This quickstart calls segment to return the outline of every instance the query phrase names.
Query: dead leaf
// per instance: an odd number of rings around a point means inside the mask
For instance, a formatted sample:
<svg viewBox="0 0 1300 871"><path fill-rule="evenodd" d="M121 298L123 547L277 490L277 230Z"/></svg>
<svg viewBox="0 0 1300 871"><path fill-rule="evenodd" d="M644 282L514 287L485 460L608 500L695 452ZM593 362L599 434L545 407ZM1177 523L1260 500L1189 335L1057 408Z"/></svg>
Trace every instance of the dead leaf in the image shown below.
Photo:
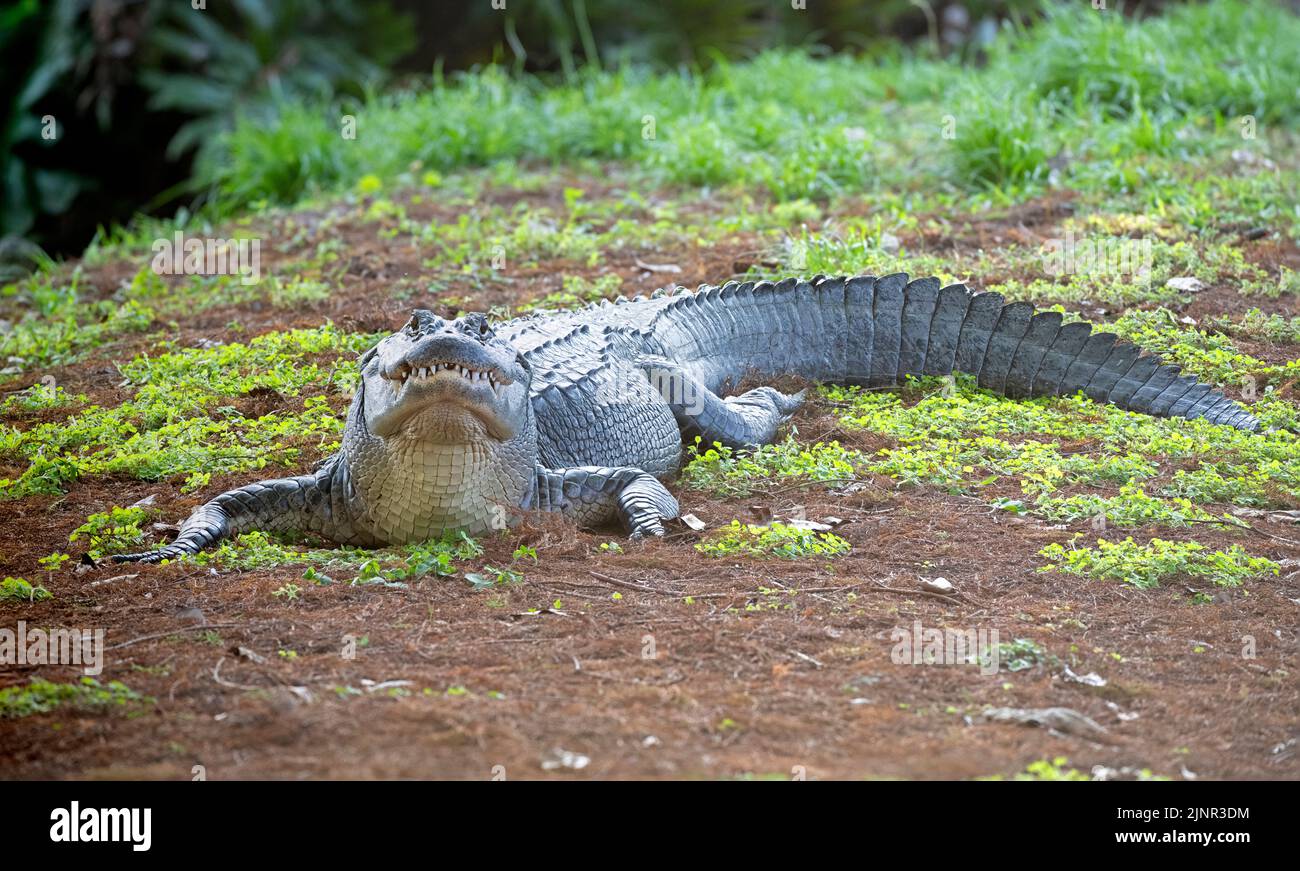
<svg viewBox="0 0 1300 871"><path fill-rule="evenodd" d="M944 577L938 577L932 579L924 578L920 578L918 584L923 589L932 592L943 594L952 594L955 590L954 586Z"/></svg>
<svg viewBox="0 0 1300 871"><path fill-rule="evenodd" d="M833 527L828 524L802 519L792 519L786 522L786 525L798 529L808 530L822 532L831 530Z"/></svg>
<svg viewBox="0 0 1300 871"><path fill-rule="evenodd" d="M707 524L692 513L688 513L680 516L680 521L689 528L695 531L701 531L705 529Z"/></svg>

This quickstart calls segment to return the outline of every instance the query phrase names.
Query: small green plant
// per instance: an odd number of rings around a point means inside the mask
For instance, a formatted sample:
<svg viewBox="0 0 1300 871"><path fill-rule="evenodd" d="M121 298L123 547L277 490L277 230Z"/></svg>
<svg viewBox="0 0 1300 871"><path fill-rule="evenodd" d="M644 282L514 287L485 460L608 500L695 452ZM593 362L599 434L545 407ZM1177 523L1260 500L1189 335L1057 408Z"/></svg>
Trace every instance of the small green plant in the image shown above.
<svg viewBox="0 0 1300 871"><path fill-rule="evenodd" d="M1194 522L1215 520L1214 516L1189 500L1179 497L1164 499L1147 494L1140 481L1131 481L1121 486L1118 495L1077 494L1061 497L1042 494L1035 502L1038 511L1050 520L1059 521L1091 520L1101 516L1114 525L1134 527L1152 523L1160 523L1170 526L1186 526ZM1226 524L1236 523L1230 518L1224 518Z"/></svg>
<svg viewBox="0 0 1300 871"><path fill-rule="evenodd" d="M46 600L52 598L52 594L42 586L32 584L23 578L6 577L0 583L0 601L25 601L32 602Z"/></svg>
<svg viewBox="0 0 1300 871"><path fill-rule="evenodd" d="M765 445L753 451L736 450L716 442L711 447L701 450L701 439L696 436L695 443L687 446L687 462L681 476L683 483L724 497L745 496L762 489L774 480L801 480L813 482L832 482L852 480L862 462L861 454L844 448L837 442L802 445L791 434L781 442Z"/></svg>
<svg viewBox="0 0 1300 871"><path fill-rule="evenodd" d="M285 583L271 593L274 597L281 598L291 602L297 600L300 596L302 589L300 585L293 583Z"/></svg>
<svg viewBox="0 0 1300 871"><path fill-rule="evenodd" d="M475 590L480 590L499 585L503 586L517 584L523 580L523 574L512 569L486 565L478 572L465 574L465 578Z"/></svg>
<svg viewBox="0 0 1300 871"><path fill-rule="evenodd" d="M711 557L753 556L758 557L777 557L791 559L811 557L822 558L835 558L848 553L851 547L846 540L829 532L816 532L775 521L766 526L750 525L733 520L731 524L710 535L708 539L695 545L697 551Z"/></svg>
<svg viewBox="0 0 1300 871"><path fill-rule="evenodd" d="M62 387L37 384L25 390L14 393L0 404L0 414L29 413L64 407L86 401L86 395L71 395L64 391Z"/></svg>
<svg viewBox="0 0 1300 871"><path fill-rule="evenodd" d="M56 683L35 679L28 684L0 689L0 717L19 717L48 712L63 705L71 705L77 707L125 707L152 703L153 699L135 692L119 681L102 684L94 678L88 676L75 683Z"/></svg>
<svg viewBox="0 0 1300 871"><path fill-rule="evenodd" d="M451 576L457 573L456 563L480 557L483 549L476 540L462 532L448 534L437 540L379 550L346 547L334 549L301 549L275 541L264 532L254 531L223 542L215 548L188 558L201 565L217 565L244 570L298 564L309 564L303 578L319 585L334 583L334 577L320 573L322 569L336 567L358 572L352 583L369 583L398 584L414 581L427 576Z"/></svg>
<svg viewBox="0 0 1300 871"><path fill-rule="evenodd" d="M44 570L52 574L60 570L63 565L71 558L68 554L60 552L55 552L42 557L38 561Z"/></svg>
<svg viewBox="0 0 1300 871"><path fill-rule="evenodd" d="M114 505L109 512L91 514L85 523L71 533L68 540L73 544L84 538L88 539L88 555L97 560L105 555L145 549L150 545L149 535L141 528L151 515L147 509L140 507L122 508Z"/></svg>
<svg viewBox="0 0 1300 871"><path fill-rule="evenodd" d="M1059 543L1050 544L1039 552L1052 563L1040 568L1040 572L1054 571L1093 578L1119 580L1141 589L1151 589L1176 578L1205 581L1221 587L1237 587L1249 579L1280 572L1280 565L1266 558L1251 557L1237 544L1224 551L1212 551L1197 542L1181 542L1153 539L1146 545L1137 545L1130 536L1123 541L1114 543L1099 539L1096 548L1076 547L1072 541L1069 548Z"/></svg>
<svg viewBox="0 0 1300 871"><path fill-rule="evenodd" d="M319 571L313 566L308 566L303 573L303 579L308 581L318 586L326 586L331 585L335 582L333 578Z"/></svg>

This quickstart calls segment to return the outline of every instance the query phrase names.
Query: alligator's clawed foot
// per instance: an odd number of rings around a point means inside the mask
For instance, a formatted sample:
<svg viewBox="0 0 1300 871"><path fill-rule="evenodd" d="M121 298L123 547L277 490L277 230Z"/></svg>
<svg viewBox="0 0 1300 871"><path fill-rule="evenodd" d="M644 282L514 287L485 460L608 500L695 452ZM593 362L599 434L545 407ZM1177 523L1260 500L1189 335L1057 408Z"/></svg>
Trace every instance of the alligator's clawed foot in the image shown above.
<svg viewBox="0 0 1300 871"><path fill-rule="evenodd" d="M665 536L666 531L660 518L655 517L647 521L642 522L629 529L628 536L630 539L639 541L648 538L661 538Z"/></svg>
<svg viewBox="0 0 1300 871"><path fill-rule="evenodd" d="M617 512L632 539L641 539L648 536L661 537L665 535L663 520L677 516L679 509L677 501L660 481L645 473L638 473L634 479L621 489L617 497Z"/></svg>

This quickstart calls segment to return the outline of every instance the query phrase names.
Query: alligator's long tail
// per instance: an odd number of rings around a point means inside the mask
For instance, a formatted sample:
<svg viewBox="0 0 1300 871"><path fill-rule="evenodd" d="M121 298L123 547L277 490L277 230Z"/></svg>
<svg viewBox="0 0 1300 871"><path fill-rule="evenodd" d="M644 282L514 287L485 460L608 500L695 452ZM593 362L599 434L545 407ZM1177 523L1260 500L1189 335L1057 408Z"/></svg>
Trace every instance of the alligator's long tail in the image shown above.
<svg viewBox="0 0 1300 871"><path fill-rule="evenodd" d="M735 283L677 294L663 306L651 331L663 354L689 367L695 376L715 391L748 375L793 374L813 380L880 387L898 384L908 375L944 375L960 371L976 376L979 385L1012 398L1083 393L1091 399L1149 415L1198 418L1252 432L1260 426L1254 415L1220 391L1109 332L1094 332L1086 322L1063 323L1060 312L1037 312L1026 302L1006 303L999 293L973 293L963 285L942 286L935 277L912 280L902 273L879 277L790 279L776 283Z"/></svg>

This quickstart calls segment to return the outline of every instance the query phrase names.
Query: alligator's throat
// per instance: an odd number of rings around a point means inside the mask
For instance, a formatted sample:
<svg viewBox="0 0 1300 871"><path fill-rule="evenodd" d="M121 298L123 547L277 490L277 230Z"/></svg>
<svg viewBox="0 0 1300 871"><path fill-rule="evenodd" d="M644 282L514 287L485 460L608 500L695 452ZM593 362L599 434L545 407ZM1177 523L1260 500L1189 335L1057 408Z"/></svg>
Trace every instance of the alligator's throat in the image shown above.
<svg viewBox="0 0 1300 871"><path fill-rule="evenodd" d="M503 455L501 442L440 443L399 437L381 442L370 441L348 456L356 490L364 504L375 538L395 544L423 541L451 531L463 531L473 536L504 528L525 495L533 474L523 457L512 458Z"/></svg>

